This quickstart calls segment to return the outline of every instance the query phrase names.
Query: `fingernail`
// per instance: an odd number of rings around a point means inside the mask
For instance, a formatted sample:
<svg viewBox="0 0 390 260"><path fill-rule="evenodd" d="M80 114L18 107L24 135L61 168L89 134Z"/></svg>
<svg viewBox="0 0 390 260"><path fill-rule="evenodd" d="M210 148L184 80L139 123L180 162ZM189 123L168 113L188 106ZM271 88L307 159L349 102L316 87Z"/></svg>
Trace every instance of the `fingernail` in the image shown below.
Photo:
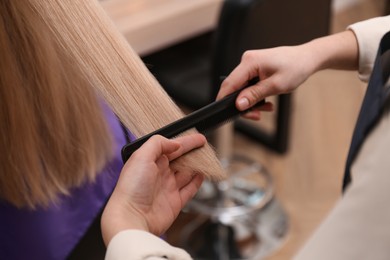
<svg viewBox="0 0 390 260"><path fill-rule="evenodd" d="M238 107L240 110L244 110L248 108L249 106L249 100L246 98L241 98L238 102Z"/></svg>

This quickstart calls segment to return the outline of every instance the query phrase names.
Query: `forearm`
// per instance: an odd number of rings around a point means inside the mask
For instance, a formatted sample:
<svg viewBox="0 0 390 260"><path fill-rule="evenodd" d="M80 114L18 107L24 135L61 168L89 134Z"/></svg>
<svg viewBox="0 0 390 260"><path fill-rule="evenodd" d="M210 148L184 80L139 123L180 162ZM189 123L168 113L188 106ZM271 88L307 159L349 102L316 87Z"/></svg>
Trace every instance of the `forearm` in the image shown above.
<svg viewBox="0 0 390 260"><path fill-rule="evenodd" d="M302 45L310 56L307 58L312 62L311 67L313 73L320 70L327 69L358 70L359 72L360 79L367 82L371 73L378 48L380 40L385 33L390 30L390 16L385 16L383 17L378 17L368 20L356 23L352 25L345 31L332 35L316 39L312 41ZM315 57L312 59L309 57Z"/></svg>
<svg viewBox="0 0 390 260"><path fill-rule="evenodd" d="M301 47L305 48L305 52L308 57L308 59L311 63L309 64L312 73L322 70L327 69L352 70L357 70L359 63L359 50L357 40L354 33L350 30L346 30L346 31L316 39L302 45Z"/></svg>
<svg viewBox="0 0 390 260"><path fill-rule="evenodd" d="M382 17L377 17L350 25L346 31L332 35L316 39L303 45L302 46L309 55L307 60L311 61L311 73L324 69L358 70L360 79L367 82L371 73L378 48L380 40L386 32L390 31L390 16L384 16Z"/></svg>

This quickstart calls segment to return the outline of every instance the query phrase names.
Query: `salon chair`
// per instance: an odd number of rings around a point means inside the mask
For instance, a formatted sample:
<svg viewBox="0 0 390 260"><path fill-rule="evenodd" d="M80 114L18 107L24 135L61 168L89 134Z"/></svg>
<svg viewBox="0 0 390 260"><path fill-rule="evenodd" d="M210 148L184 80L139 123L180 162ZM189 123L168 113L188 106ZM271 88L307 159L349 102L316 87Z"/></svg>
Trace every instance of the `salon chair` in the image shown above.
<svg viewBox="0 0 390 260"><path fill-rule="evenodd" d="M314 38L328 34L331 5L331 0L232 0L225 0L222 4L217 26L214 30L207 32L158 52L144 57L143 60L167 92L178 104L194 110L214 101L219 90L222 78L230 73L239 63L244 51L252 49L261 49L284 45L296 45L310 40ZM271 133L255 125L242 120L236 120L234 125L237 130L273 151L280 153L286 152L288 145L288 134L291 109L291 94L277 96L274 122L274 127Z"/></svg>

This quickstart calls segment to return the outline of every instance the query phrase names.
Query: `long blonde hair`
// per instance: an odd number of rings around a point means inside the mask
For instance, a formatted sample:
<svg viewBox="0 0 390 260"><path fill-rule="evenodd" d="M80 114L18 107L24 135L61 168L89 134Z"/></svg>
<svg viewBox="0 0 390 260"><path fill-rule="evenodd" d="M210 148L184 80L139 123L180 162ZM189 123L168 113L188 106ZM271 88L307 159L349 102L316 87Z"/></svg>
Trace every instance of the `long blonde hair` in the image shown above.
<svg viewBox="0 0 390 260"><path fill-rule="evenodd" d="M1 20L0 25L0 119L2 123L0 169L0 197L19 207L26 206L46 205L55 199L58 194L67 194L70 187L78 186L87 180L93 180L97 173L112 156L111 139L104 121L96 93L102 96L126 126L138 137L150 132L183 116L179 108L175 105L114 26L96 0L81 1L67 0L31 0L21 1L5 0L0 3ZM186 166L217 180L225 176L214 152L209 145L179 159L176 164L177 169Z"/></svg>

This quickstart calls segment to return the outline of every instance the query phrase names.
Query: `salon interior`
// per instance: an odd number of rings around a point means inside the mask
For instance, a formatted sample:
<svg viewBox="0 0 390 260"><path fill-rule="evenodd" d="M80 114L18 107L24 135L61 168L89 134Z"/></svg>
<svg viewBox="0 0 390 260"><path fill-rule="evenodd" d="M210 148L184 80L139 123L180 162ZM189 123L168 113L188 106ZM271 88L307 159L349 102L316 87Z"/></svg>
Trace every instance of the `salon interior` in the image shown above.
<svg viewBox="0 0 390 260"><path fill-rule="evenodd" d="M220 183L205 182L196 196L186 207L164 237L170 244L187 249L195 259L256 259L279 260L290 259L312 234L340 196L344 165L353 129L366 86L359 81L356 72L335 71L327 70L314 75L293 93L268 98L274 103L274 112L263 112L260 122L251 122L239 116L205 134L214 146L228 174L228 179ZM246 0L102 0L101 4L131 45L175 102L188 114L213 102L223 79L239 62L244 50L267 48L284 45L296 45L329 34L341 31L354 22L389 13L389 0Z"/></svg>

